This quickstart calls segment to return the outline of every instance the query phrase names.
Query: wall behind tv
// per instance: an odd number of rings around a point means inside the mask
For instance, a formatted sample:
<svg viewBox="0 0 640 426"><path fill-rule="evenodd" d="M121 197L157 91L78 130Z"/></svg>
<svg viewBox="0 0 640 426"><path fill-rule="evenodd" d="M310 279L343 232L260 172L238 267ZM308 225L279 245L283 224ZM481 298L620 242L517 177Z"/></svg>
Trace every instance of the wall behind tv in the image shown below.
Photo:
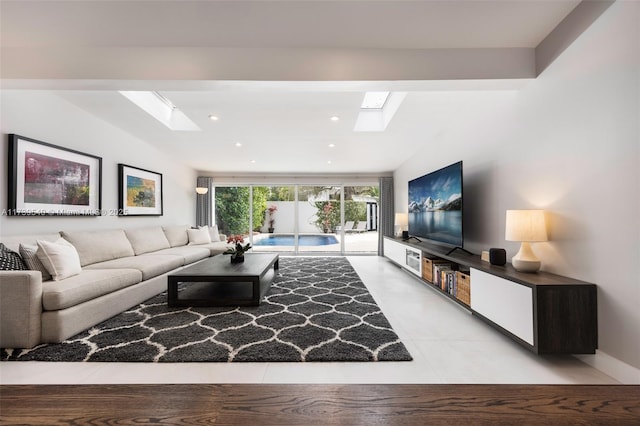
<svg viewBox="0 0 640 426"><path fill-rule="evenodd" d="M136 138L71 104L53 92L4 90L0 94L1 109L0 130L2 134L2 148L0 152L0 210L7 209L7 154L8 134L12 133L102 157L102 208L117 210L118 204L117 163L123 163L163 174L164 198L164 215L155 217L119 217L112 215L96 217L10 217L0 215L0 235L15 235L66 230L86 230L136 227L169 224L195 224L195 193L196 171L177 164L169 157L144 141Z"/></svg>
<svg viewBox="0 0 640 426"><path fill-rule="evenodd" d="M416 136L416 143L424 146L395 172L396 211L406 210L408 180L459 160L464 160L464 189L465 247L476 253L491 247L505 247L510 258L517 252L518 244L504 241L505 209L543 208L550 212L550 242L535 244L534 249L541 259L545 270L596 283L599 287L599 355L582 358L593 365L618 370L631 381L640 382L640 309L640 205L640 156L639 145L640 55L639 36L640 4L633 2L616 2L547 69L536 79L517 92L506 92L490 97L491 101L477 108L470 107L450 121L449 127L430 140ZM478 100L488 94L477 93Z"/></svg>

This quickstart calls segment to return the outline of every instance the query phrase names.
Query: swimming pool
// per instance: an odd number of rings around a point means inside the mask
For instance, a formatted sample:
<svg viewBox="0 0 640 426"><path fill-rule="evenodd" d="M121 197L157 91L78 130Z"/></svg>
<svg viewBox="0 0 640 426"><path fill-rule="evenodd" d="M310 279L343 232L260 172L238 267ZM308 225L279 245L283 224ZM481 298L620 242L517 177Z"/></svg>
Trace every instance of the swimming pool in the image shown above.
<svg viewBox="0 0 640 426"><path fill-rule="evenodd" d="M261 237L254 240L254 246L294 246L294 234L278 234L276 235L269 235L265 237ZM320 246L338 244L338 241L334 235L300 235L298 238L298 242L299 246Z"/></svg>

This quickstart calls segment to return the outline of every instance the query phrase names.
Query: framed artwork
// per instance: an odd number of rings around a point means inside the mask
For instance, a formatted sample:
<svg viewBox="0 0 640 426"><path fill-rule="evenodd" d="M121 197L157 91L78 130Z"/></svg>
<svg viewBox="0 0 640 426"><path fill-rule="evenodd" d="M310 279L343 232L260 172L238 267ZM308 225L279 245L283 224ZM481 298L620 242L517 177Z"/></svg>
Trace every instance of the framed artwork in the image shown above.
<svg viewBox="0 0 640 426"><path fill-rule="evenodd" d="M8 201L9 214L23 216L55 215L72 216L101 216L101 175L102 159L96 156L50 144L14 134L9 134Z"/></svg>
<svg viewBox="0 0 640 426"><path fill-rule="evenodd" d="M118 216L159 216L163 215L163 199L162 174L130 166L123 164L119 164L119 203Z"/></svg>

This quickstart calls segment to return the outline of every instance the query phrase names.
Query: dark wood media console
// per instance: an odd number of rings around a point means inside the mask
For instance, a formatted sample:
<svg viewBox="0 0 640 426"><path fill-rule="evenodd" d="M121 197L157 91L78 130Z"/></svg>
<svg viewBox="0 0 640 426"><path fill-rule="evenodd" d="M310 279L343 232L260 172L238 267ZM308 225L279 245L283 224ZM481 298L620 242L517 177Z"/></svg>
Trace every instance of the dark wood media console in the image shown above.
<svg viewBox="0 0 640 426"><path fill-rule="evenodd" d="M597 320L597 285L547 272L525 273L516 271L511 265L497 266L481 260L480 256L467 254L459 250L449 253L449 248L426 243L407 241L398 238L384 237L384 256L415 275L432 288L452 299L492 326L534 352L540 354L593 354L598 347ZM422 270L424 258L433 258L434 263L445 261L455 270L468 270L469 278L470 300L464 294L456 295L453 287L443 290L442 285L436 286L423 276Z"/></svg>

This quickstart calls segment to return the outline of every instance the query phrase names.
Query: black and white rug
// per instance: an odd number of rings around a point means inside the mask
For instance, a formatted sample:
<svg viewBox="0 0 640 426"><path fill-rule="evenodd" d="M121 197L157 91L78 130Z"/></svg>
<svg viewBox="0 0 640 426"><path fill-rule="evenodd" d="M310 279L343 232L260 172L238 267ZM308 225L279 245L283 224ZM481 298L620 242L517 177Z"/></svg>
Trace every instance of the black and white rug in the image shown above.
<svg viewBox="0 0 640 426"><path fill-rule="evenodd" d="M248 362L371 361L411 361L411 356L346 258L337 257L280 257L280 267L269 291L260 306L236 308L168 308L166 292L61 343L41 345L29 350L2 349L0 360L123 362Z"/></svg>

